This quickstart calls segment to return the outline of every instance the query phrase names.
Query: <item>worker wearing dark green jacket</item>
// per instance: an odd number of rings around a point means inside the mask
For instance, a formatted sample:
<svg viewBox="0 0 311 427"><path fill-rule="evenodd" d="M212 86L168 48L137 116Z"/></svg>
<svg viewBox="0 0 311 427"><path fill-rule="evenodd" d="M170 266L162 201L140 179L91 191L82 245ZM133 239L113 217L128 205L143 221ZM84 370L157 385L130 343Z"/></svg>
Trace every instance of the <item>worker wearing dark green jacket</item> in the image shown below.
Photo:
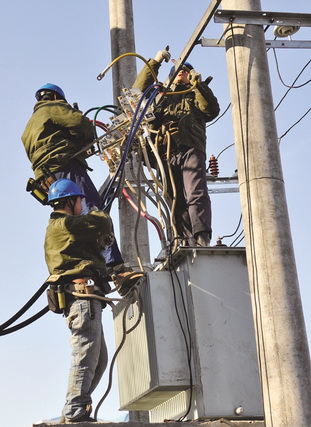
<svg viewBox="0 0 311 427"><path fill-rule="evenodd" d="M85 215L75 216L61 213L58 211L52 213L49 225L46 231L45 244L45 256L49 271L51 275L48 281L52 283L57 281L61 278L62 281L68 277L69 279L79 277L92 277L95 273L99 274L103 277L107 277L106 265L101 248L98 242L102 236L109 235L112 231L112 223L108 214L100 210L92 211ZM66 181L70 180L63 179L55 182Z"/></svg>
<svg viewBox="0 0 311 427"><path fill-rule="evenodd" d="M154 109L155 119L149 124L153 129L164 134L172 129L171 136L171 148L169 162L173 175L176 193L175 224L180 238L186 240L189 245L209 246L211 235L211 205L206 183L206 123L216 118L219 113L219 107L217 99L206 82L202 81L200 76L189 63L185 63L178 73L173 83L171 90L175 94L163 96ZM144 91L153 84L154 80L152 73L149 67L145 65L132 86ZM168 62L170 55L166 50L158 52L156 58L147 61L156 75L163 60ZM173 197L173 186L167 171L168 192ZM195 89L185 92L195 84ZM168 170L167 166L164 161L164 168Z"/></svg>
<svg viewBox="0 0 311 427"><path fill-rule="evenodd" d="M107 275L105 261L101 252L101 245L111 241L112 224L109 215L102 211L93 211L85 215L81 215L81 203L84 195L76 184L65 178L53 182L49 190L49 202L54 208L46 231L45 244L45 256L50 275L48 280L52 289L59 284L63 289L75 292L76 297L66 293L66 304L64 312L71 335L72 359L62 421L66 422L95 421L90 417L92 400L91 395L98 384L106 368L108 359L101 318L102 304L100 300L92 298L86 298L88 294L105 294L110 287L104 280ZM88 286L92 286L92 291L90 291Z"/></svg>
<svg viewBox="0 0 311 427"><path fill-rule="evenodd" d="M67 178L78 184L85 195L82 212L86 213L94 206L100 209L102 205L102 200L93 182L88 174L87 155L85 147L89 146L95 138L93 126L87 117L82 114L78 109L72 107L66 100L63 90L55 84L47 83L40 88L36 93L37 102L34 107L34 111L23 132L22 139L28 157L32 165L36 180L40 181L43 177L42 166L46 167L55 175L56 179ZM123 265L123 259L116 241L111 247L103 249L106 262L110 267Z"/></svg>
<svg viewBox="0 0 311 427"><path fill-rule="evenodd" d="M82 115L80 111L71 107L64 99L57 99L52 102L48 100L43 100L36 103L34 107L34 111L26 127L22 136L22 140L28 157L31 162L35 175L35 179L40 179L43 175L40 167L47 166L52 173L62 170L73 157L78 152L86 146L91 144L94 139L94 132L93 127L88 118ZM82 165L85 170L88 166L86 160L87 155L85 150L74 159Z"/></svg>

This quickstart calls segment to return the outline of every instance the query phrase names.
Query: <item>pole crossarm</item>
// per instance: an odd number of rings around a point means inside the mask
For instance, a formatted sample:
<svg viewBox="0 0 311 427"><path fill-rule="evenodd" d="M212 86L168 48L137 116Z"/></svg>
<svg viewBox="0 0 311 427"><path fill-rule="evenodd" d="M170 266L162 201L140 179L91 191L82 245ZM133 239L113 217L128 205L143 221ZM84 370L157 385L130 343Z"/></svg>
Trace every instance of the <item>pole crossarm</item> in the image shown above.
<svg viewBox="0 0 311 427"><path fill-rule="evenodd" d="M298 26L299 27L311 27L311 14L299 13L270 12L264 11L254 11L232 10L216 10L214 17L214 23L234 23L243 24L266 25Z"/></svg>
<svg viewBox="0 0 311 427"><path fill-rule="evenodd" d="M266 40L265 43L267 48L279 48L310 49L311 47L311 41L305 40L270 40ZM210 39L202 37L200 41L202 47L225 47L225 40L223 39Z"/></svg>
<svg viewBox="0 0 311 427"><path fill-rule="evenodd" d="M212 0L209 6L204 14L202 18L179 57L176 61L174 65L174 71L171 72L169 76L164 83L164 86L168 87L173 81L180 67L186 60L190 54L193 49L195 45L199 43L199 39L203 32L214 15L216 11L222 0Z"/></svg>

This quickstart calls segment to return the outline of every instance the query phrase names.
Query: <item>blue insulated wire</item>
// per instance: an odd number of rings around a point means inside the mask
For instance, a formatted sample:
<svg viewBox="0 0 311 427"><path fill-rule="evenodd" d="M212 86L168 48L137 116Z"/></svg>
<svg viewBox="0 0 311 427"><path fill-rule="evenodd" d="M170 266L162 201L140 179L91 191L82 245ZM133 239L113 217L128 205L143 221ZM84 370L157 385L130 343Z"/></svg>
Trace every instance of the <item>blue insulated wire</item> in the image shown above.
<svg viewBox="0 0 311 427"><path fill-rule="evenodd" d="M116 172L114 176L111 180L107 189L103 197L103 202L102 206L104 206L112 187L114 184L118 176L122 177L124 170L125 164L130 147L133 139L141 123L146 112L153 101L157 94L159 89L159 85L155 84L145 90L138 104L135 112L133 117L129 133L127 139L124 152ZM111 205L115 198L118 193L118 190L121 184L121 178L113 195L105 207L103 207L103 210L107 210ZM147 95L152 89L155 89L148 100L138 119L137 118L139 111L141 105Z"/></svg>

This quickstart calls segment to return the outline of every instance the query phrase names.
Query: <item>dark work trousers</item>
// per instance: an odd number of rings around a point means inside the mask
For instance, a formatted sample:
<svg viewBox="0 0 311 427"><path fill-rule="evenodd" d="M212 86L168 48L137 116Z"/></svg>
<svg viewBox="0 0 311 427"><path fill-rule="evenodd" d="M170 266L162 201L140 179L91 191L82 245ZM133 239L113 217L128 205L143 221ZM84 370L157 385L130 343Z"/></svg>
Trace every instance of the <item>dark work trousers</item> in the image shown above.
<svg viewBox="0 0 311 427"><path fill-rule="evenodd" d="M90 178L87 172L77 160L71 160L62 171L55 172L55 177L58 179L63 178L67 178L71 180L77 184L85 196L82 203L83 211L82 209L82 214L88 213L89 209L94 206L98 207L100 210L102 207L102 200L94 184ZM103 250L103 255L106 261L107 267L111 266L116 265L123 263L123 259L118 246L116 239L112 246L108 247Z"/></svg>
<svg viewBox="0 0 311 427"><path fill-rule="evenodd" d="M185 146L183 150L177 154L171 155L170 162L172 172L176 188L175 223L179 236L188 239L190 244L194 243L192 239L197 233L205 231L211 235L211 203L207 188L206 177L206 155L200 150L193 148L187 149ZM172 198L173 192L167 169L167 165L165 165L166 172L168 179L168 192Z"/></svg>

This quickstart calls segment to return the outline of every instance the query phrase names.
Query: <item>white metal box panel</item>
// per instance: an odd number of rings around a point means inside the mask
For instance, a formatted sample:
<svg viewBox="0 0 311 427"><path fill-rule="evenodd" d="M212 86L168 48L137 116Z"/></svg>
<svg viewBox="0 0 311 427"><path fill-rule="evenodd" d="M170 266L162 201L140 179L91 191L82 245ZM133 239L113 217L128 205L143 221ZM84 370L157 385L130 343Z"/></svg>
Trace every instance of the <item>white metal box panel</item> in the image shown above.
<svg viewBox="0 0 311 427"><path fill-rule="evenodd" d="M119 388L120 406L122 410L149 410L159 405L189 387L189 369L185 344L174 306L174 296L170 273L166 271L148 273L148 279L142 293L143 307L143 314L140 323L127 337L124 345L117 359ZM116 341L118 347L123 335L123 322L124 306L118 304L119 313L115 316L114 322ZM126 318L126 330L130 329L137 321L139 314L139 307L136 302L130 309ZM181 320L184 325L184 315L179 291L177 291L177 305ZM184 293L184 285L185 281L183 273L178 273ZM177 281L175 277L173 286L178 286Z"/></svg>
<svg viewBox="0 0 311 427"><path fill-rule="evenodd" d="M180 261L182 268L188 271L189 276L188 287L188 305L191 309L192 328L196 343L195 347L197 384L199 384L198 397L198 417L233 417L237 415L237 410L242 411L241 415L245 417L258 417L263 416L263 411L255 335L245 253L244 249L215 247L197 250L193 252L188 251L184 260Z"/></svg>

